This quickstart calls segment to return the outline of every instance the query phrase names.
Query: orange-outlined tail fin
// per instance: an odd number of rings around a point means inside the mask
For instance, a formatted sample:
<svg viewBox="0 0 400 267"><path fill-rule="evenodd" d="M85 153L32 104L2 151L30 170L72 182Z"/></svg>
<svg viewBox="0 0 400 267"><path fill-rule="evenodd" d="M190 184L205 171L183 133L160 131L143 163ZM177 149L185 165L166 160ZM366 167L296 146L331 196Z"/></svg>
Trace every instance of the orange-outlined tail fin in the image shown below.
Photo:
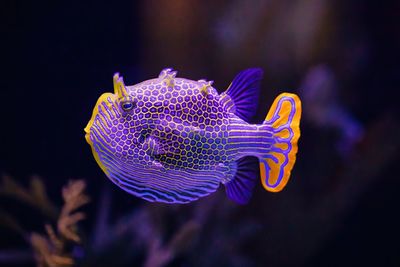
<svg viewBox="0 0 400 267"><path fill-rule="evenodd" d="M293 167L296 160L296 155L298 148L297 143L300 136L300 129L299 127L301 115L301 102L297 95L289 93L281 93L274 101L269 111L263 124L273 132L275 141L269 153L262 158L260 158L260 171L262 184L266 190L273 192L279 192L284 188L288 181Z"/></svg>

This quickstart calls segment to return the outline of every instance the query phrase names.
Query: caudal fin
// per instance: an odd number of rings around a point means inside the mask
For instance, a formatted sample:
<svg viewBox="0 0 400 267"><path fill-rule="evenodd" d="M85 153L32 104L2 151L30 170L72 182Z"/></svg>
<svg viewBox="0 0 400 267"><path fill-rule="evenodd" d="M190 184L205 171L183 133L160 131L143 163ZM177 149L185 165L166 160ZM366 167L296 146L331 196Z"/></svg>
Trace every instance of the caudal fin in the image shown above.
<svg viewBox="0 0 400 267"><path fill-rule="evenodd" d="M266 190L273 192L279 192L284 188L288 181L293 167L296 160L296 155L298 148L297 143L300 136L300 131L299 127L301 115L301 102L297 95L288 93L281 93L274 101L263 124L273 133L275 141L271 148L270 152L260 159L260 172L262 184Z"/></svg>

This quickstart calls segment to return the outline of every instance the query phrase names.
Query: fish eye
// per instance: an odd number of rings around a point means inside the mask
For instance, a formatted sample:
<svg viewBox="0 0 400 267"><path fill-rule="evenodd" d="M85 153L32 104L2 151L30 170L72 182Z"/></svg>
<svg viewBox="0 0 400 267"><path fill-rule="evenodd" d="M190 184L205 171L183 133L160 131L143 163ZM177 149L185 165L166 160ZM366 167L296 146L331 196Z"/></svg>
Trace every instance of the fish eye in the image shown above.
<svg viewBox="0 0 400 267"><path fill-rule="evenodd" d="M125 111L129 111L136 107L136 103L132 101L128 100L129 101L125 101L121 102L121 108Z"/></svg>

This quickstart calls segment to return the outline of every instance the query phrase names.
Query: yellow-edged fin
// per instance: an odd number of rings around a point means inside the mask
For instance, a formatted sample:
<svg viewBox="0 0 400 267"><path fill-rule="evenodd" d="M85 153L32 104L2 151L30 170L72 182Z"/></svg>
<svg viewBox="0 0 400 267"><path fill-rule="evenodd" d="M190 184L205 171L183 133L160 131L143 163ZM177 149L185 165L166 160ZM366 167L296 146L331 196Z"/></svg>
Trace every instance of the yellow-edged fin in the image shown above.
<svg viewBox="0 0 400 267"><path fill-rule="evenodd" d="M289 179L291 172L296 160L296 154L298 150L298 146L297 143L300 136L300 129L299 127L301 115L301 102L297 95L289 93L281 93L274 101L266 117L264 124L272 127L276 142L267 157L260 159L260 171L262 184L266 190L273 192L279 192L285 187Z"/></svg>
<svg viewBox="0 0 400 267"><path fill-rule="evenodd" d="M100 167L106 174L108 173L106 168L102 163L100 160L99 156L94 147L93 142L90 137L90 132L96 117L103 102L108 103L108 98L114 99L115 95L111 93L104 93L99 97L95 106L93 110L91 119L90 120L84 129L86 133L85 138L87 142L91 147L92 153L97 163Z"/></svg>

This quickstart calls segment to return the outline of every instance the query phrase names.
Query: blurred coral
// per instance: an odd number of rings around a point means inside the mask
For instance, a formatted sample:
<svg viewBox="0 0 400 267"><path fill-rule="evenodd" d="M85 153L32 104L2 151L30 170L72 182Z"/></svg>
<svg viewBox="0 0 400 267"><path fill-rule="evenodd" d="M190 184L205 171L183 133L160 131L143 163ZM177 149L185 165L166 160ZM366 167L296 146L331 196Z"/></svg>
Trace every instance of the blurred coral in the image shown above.
<svg viewBox="0 0 400 267"><path fill-rule="evenodd" d="M64 200L64 204L59 215L55 218L58 228L58 233L55 232L51 224L45 224L45 228L47 235L40 234L35 232L30 233L22 228L21 223L11 215L5 212L1 217L2 224L5 225L19 233L31 245L34 250L35 258L38 266L58 267L73 266L75 263L71 249L75 243L79 243L81 239L77 232L77 222L85 218L85 213L75 211L90 201L89 198L84 192L86 185L83 180L70 181L63 189L62 193ZM41 211L52 218L57 209L53 203L48 199L44 184L41 179L37 176L32 177L30 189L26 189L16 182L9 176L3 176L3 180L0 188L0 192L5 196L9 196L22 201L32 206Z"/></svg>
<svg viewBox="0 0 400 267"><path fill-rule="evenodd" d="M72 252L68 250L67 246L69 242L78 243L82 240L77 233L77 222L85 218L85 214L82 212L76 212L76 210L89 202L89 197L84 192L86 185L83 180L76 180L74 181L69 181L68 185L62 189L62 194L65 202L57 221L58 231L57 235L50 224L46 224L45 227L47 233L47 237L37 233L31 233L30 240L31 244L35 251L36 259L38 266L60 267L67 266L71 266L75 264L73 257Z"/></svg>
<svg viewBox="0 0 400 267"><path fill-rule="evenodd" d="M42 180L37 176L32 176L30 180L30 188L26 189L13 179L6 175L2 175L2 178L0 186L0 196L12 197L13 198L21 201L41 211L45 215L52 219L56 218L58 211L56 207L49 199L45 190L45 187Z"/></svg>
<svg viewBox="0 0 400 267"><path fill-rule="evenodd" d="M31 244L35 251L35 258L37 262L37 267L57 267L72 266L74 265L74 261L71 256L67 256L61 255L60 251L56 248L56 244L51 242L48 237L36 233L32 233L30 240Z"/></svg>
<svg viewBox="0 0 400 267"><path fill-rule="evenodd" d="M74 212L78 209L89 202L90 198L83 192L86 186L85 182L82 180L75 181L70 181L68 185L62 189L62 193L65 203L61 211L58 221L58 230L61 235L67 239L76 242L82 241L76 232L76 223L85 218L85 214L82 212Z"/></svg>

